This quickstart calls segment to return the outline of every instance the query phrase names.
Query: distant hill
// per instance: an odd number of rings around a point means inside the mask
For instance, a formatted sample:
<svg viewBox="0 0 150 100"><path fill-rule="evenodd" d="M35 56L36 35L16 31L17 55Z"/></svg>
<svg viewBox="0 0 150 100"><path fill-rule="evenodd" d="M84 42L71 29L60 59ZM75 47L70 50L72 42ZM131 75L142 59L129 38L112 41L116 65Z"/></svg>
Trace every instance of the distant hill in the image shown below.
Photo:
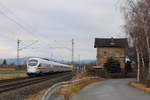
<svg viewBox="0 0 150 100"><path fill-rule="evenodd" d="M17 59L15 58L6 58L7 64L17 64ZM21 65L26 64L26 61L31 57L22 57L24 58L20 58L19 61ZM0 59L0 64L2 64L4 59Z"/></svg>
<svg viewBox="0 0 150 100"><path fill-rule="evenodd" d="M15 58L6 58L7 64L17 64L17 59ZM20 58L19 61L21 65L26 64L26 61L30 58L32 57L22 57L24 58ZM83 64L96 62L96 60L80 60L80 63ZM69 61L59 60L51 59L49 60L62 63L72 63ZM4 60L5 59L0 59L0 64L2 64ZM79 61L75 61L75 63L79 63Z"/></svg>
<svg viewBox="0 0 150 100"><path fill-rule="evenodd" d="M97 61L95 60L80 60L80 63L82 64L93 63ZM76 61L74 62L79 63L79 61Z"/></svg>

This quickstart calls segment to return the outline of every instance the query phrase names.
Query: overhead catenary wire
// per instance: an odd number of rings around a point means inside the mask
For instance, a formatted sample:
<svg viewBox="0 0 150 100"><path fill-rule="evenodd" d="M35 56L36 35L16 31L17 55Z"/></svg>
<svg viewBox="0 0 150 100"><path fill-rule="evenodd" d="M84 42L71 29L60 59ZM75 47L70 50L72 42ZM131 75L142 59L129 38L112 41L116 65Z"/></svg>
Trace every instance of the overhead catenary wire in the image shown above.
<svg viewBox="0 0 150 100"><path fill-rule="evenodd" d="M0 14L1 14L6 17L11 21L18 25L19 27L28 32L22 25L10 17L5 14L2 10L0 10Z"/></svg>
<svg viewBox="0 0 150 100"><path fill-rule="evenodd" d="M21 48L19 49L21 50L26 49L30 47L39 41L37 40L33 42L32 43Z"/></svg>
<svg viewBox="0 0 150 100"><path fill-rule="evenodd" d="M20 27L18 28L20 28L31 35L35 38L36 38L35 42L41 40L36 36L34 35L36 34L32 34L34 33L24 27L24 25L17 20L11 17L5 12L1 9L0 10L0 14L2 15L9 20L14 23L18 26ZM18 19L20 18L16 17L16 14L11 11L8 7L4 6L4 5L1 1L0 3L0 7L6 10L12 15L13 15ZM25 25L30 27L31 29L31 26L26 24ZM7 37L5 35L2 36ZM14 39L12 40L17 40L15 39ZM21 33L23 33L22 31ZM32 29L32 31L33 31L33 30ZM17 36L17 38L18 38L18 37ZM11 39L12 39L12 38L11 37Z"/></svg>
<svg viewBox="0 0 150 100"><path fill-rule="evenodd" d="M7 7L0 1L0 7L6 10L4 12L1 8L0 10L0 14L4 16L8 19L14 23L18 26L21 28L19 29L25 30L23 31L27 32L27 34L33 35L31 36L40 42L47 43L48 45L49 42L44 39L43 39L39 36L35 34L39 33L33 29L32 30L32 26L24 22L23 21L22 19L18 17L17 16L12 10ZM15 18L12 18L12 16L10 17L6 12L6 11L10 13L9 14L13 15ZM25 26L29 27L27 28L23 26ZM18 21L22 21L21 23ZM28 30L29 29L31 30Z"/></svg>
<svg viewBox="0 0 150 100"><path fill-rule="evenodd" d="M35 34L34 30L33 30L31 25L25 23L25 21L24 23L21 18L17 17L17 15L13 12L0 1L0 6L2 9L0 9L0 14L1 14L11 21L17 25L23 30L31 35L35 38L36 37L37 39L37 36ZM8 15L8 13L5 12L9 12L10 16L11 15L14 17L16 18L13 18ZM29 27L27 28L23 27L25 26ZM6 11L1 10L4 9ZM18 21L22 21L21 23ZM23 24L24 24L24 25L23 26ZM29 29L30 29L30 30L29 31ZM31 32L31 30L32 30L32 31Z"/></svg>
<svg viewBox="0 0 150 100"><path fill-rule="evenodd" d="M32 37L36 38L35 42L32 43L28 45L26 45L22 47L21 46L20 44L20 49L18 50L21 50L29 48L29 47L32 48L32 47L30 46L33 46L36 41L41 42L47 43L48 46L49 42L49 41L44 40L46 39L41 39L43 38L36 35L37 33L37 31L35 35L35 30L32 29L32 26L23 22L20 23L21 18L20 20L19 16L18 18L16 14L7 7L0 1L0 8L3 8L1 9L0 10L0 14L2 15L9 20L14 23L21 29L23 30L21 31L28 32L26 33L32 35ZM61 49L59 48L64 49L71 51L73 49L66 47L56 47L56 49ZM21 43L22 41L21 37L19 40L21 40ZM34 49L39 49L37 48L33 48ZM7 10L7 14L6 12ZM11 15L13 16L10 16ZM28 27L25 27L26 26Z"/></svg>
<svg viewBox="0 0 150 100"><path fill-rule="evenodd" d="M18 21L22 21L20 22L22 23L34 32L35 30L32 29L32 26L26 23L13 12L0 1L0 7L2 7L5 11L9 12L9 14L13 15ZM34 34L33 33L33 35L34 35Z"/></svg>

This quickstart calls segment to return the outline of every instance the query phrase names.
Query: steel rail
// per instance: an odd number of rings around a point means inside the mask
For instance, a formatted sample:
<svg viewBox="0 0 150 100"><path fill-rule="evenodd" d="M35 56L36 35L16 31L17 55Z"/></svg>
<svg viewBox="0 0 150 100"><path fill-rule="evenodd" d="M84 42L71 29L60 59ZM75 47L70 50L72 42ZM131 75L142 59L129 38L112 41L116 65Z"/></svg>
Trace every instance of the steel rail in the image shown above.
<svg viewBox="0 0 150 100"><path fill-rule="evenodd" d="M42 77L32 78L34 79L31 78L23 80L21 80L14 82L15 81L4 83L6 84L2 83L4 84L0 84L0 93L5 92L12 90L13 90L27 86L38 83L44 82L45 81L54 79L58 77L58 78L62 78L67 75L70 75L72 73L60 73L58 74L45 76L44 78L44 76Z"/></svg>

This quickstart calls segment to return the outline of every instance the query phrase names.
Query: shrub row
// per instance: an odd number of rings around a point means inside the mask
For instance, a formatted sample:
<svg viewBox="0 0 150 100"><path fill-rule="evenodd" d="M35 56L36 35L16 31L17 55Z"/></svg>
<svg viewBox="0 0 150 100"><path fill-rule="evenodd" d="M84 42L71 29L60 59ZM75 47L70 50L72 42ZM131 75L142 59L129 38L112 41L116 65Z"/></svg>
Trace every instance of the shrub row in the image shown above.
<svg viewBox="0 0 150 100"><path fill-rule="evenodd" d="M87 73L90 75L99 76L105 78L136 78L137 74L135 73L137 72L133 73L134 72L126 74L122 72L120 73L110 73L108 72L104 69L95 69L89 68L91 69L87 69Z"/></svg>

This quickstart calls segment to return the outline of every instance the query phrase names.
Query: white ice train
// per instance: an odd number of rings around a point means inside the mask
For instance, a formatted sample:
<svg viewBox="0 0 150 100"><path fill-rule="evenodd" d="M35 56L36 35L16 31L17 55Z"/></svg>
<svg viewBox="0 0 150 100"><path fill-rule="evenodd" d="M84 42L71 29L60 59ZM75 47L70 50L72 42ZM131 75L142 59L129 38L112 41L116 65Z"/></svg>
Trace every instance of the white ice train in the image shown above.
<svg viewBox="0 0 150 100"><path fill-rule="evenodd" d="M40 58L30 58L27 62L27 73L29 76L32 75L37 75L51 73L59 72L72 71L73 69L73 67L72 66L59 63L55 62Z"/></svg>

